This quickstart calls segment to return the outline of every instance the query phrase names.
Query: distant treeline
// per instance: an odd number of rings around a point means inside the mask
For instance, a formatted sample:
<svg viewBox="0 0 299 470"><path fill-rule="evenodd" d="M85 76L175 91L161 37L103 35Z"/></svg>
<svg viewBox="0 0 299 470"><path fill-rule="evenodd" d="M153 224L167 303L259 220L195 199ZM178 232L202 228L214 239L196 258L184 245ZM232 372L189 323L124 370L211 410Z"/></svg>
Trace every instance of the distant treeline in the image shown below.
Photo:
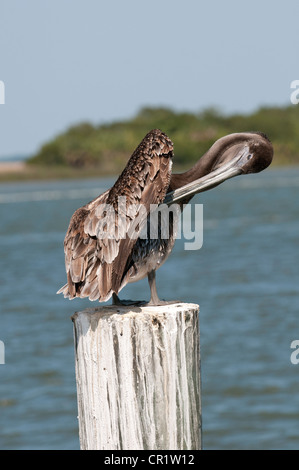
<svg viewBox="0 0 299 470"><path fill-rule="evenodd" d="M219 138L230 133L246 131L260 131L266 133L274 145L275 155L273 163L283 165L293 165L299 163L299 106L292 105L285 107L264 107L253 113L248 115L237 114L226 116L214 109L209 109L197 114L177 112L166 108L143 108L133 119L96 126L89 123L83 123L73 126L53 140L44 144L36 155L29 159L28 163L37 165L89 169L102 170L103 174L119 172L124 166L132 152L147 132L153 128L158 128L167 133L174 144L175 164L180 167L190 166Z"/></svg>

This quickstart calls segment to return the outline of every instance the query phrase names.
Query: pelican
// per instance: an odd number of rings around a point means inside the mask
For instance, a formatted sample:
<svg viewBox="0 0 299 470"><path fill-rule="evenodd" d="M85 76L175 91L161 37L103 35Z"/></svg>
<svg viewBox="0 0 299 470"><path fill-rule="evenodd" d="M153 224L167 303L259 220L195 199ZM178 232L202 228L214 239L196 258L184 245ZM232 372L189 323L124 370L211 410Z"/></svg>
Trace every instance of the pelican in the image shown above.
<svg viewBox="0 0 299 470"><path fill-rule="evenodd" d="M68 282L56 293L63 293L65 298L87 297L92 301L106 302L112 297L113 303L121 303L117 295L126 284L148 277L151 295L148 305L160 305L167 302L158 299L155 272L165 261L171 252L175 242L175 229L179 215L174 215L170 222L169 238L141 238L140 233L149 222L152 206L179 204L181 211L195 194L212 188L237 175L260 172L270 165L273 157L273 147L266 135L259 132L234 133L218 139L192 168L182 174L172 174L173 144L167 135L158 129L154 129L147 134L133 153L123 171L111 189L106 191L84 206L75 211L71 219L64 241L65 263ZM124 201L123 205L119 204L120 200Z"/></svg>

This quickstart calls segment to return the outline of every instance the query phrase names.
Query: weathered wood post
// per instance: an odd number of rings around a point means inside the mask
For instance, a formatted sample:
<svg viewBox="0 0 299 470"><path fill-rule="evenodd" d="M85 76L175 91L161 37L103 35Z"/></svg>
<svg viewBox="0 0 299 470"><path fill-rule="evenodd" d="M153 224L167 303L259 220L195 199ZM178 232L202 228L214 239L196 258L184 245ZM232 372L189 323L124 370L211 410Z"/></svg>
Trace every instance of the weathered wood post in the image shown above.
<svg viewBox="0 0 299 470"><path fill-rule="evenodd" d="M84 310L73 315L79 424L80 448L86 450L96 449L107 450L193 450L201 448L201 408L200 385L199 322L198 316L199 306L194 304L180 303L156 307L128 307L110 306Z"/></svg>

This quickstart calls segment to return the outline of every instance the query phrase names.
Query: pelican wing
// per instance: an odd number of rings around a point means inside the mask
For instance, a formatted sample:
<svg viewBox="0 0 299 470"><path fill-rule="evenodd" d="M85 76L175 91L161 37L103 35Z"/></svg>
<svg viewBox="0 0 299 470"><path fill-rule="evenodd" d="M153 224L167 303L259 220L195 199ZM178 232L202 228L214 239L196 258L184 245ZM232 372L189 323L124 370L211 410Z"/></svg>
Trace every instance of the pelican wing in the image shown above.
<svg viewBox="0 0 299 470"><path fill-rule="evenodd" d="M88 204L76 210L71 219L64 241L65 263L67 278L67 283L57 293L63 293L65 297L72 299L76 297L89 297L92 301L100 297L98 289L97 275L100 264L100 255L102 248L101 244L97 238L85 229L86 223L90 220L90 216L93 211L94 207L99 207L105 203L109 191L107 191ZM93 222L98 224L98 219Z"/></svg>

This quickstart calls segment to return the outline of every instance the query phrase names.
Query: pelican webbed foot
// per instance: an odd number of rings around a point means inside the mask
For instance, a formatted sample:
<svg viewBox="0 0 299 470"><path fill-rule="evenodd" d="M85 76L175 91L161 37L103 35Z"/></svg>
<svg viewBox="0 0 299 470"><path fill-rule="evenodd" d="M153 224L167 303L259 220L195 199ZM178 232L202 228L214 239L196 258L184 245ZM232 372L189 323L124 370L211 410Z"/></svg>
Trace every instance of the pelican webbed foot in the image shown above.
<svg viewBox="0 0 299 470"><path fill-rule="evenodd" d="M152 299L147 303L146 302L145 306L157 306L170 305L172 304L183 303L179 300L168 301L157 299L157 301L153 302Z"/></svg>
<svg viewBox="0 0 299 470"><path fill-rule="evenodd" d="M146 301L140 300L142 301L136 301L127 299L125 300L126 299L120 300L116 293L113 293L112 296L112 305L119 306L142 306L146 305Z"/></svg>

